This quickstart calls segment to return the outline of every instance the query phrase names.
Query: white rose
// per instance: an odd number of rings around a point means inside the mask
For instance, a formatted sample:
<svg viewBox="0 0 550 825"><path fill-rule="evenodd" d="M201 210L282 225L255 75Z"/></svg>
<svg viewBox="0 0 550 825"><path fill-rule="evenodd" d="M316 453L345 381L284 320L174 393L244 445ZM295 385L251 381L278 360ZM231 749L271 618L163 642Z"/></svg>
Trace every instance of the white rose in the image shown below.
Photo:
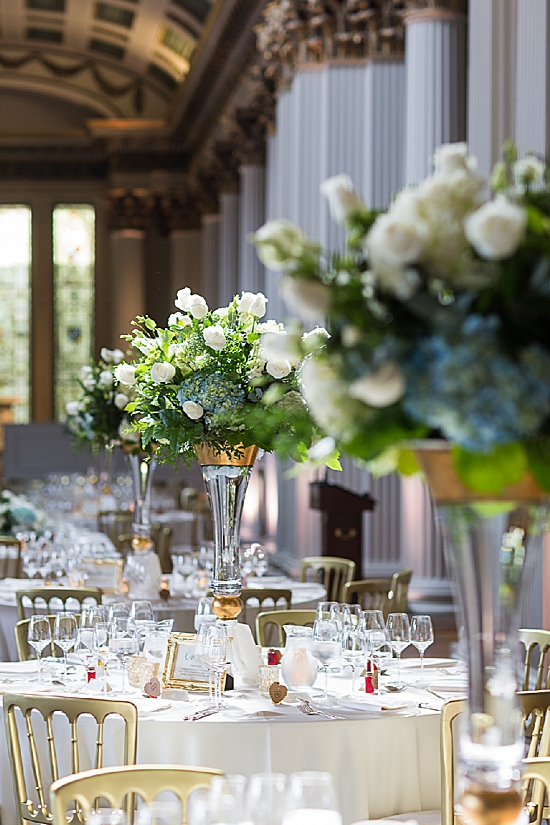
<svg viewBox="0 0 550 825"><path fill-rule="evenodd" d="M468 172L473 172L477 165L476 159L468 153L468 145L464 142L449 144L445 144L436 149L434 156L434 166L436 174L448 174L458 170L462 170Z"/></svg>
<svg viewBox="0 0 550 825"><path fill-rule="evenodd" d="M122 363L117 366L115 371L115 375L118 381L128 385L132 385L136 383L136 367L132 365L126 363Z"/></svg>
<svg viewBox="0 0 550 825"><path fill-rule="evenodd" d="M167 362L157 362L151 366L151 378L154 383L167 383L174 377L175 369L171 363Z"/></svg>
<svg viewBox="0 0 550 825"><path fill-rule="evenodd" d="M295 365L300 361L301 355L298 336L294 335L289 335L285 332L269 332L262 335L260 341L260 356L266 361L287 361Z"/></svg>
<svg viewBox="0 0 550 825"><path fill-rule="evenodd" d="M302 335L302 340L309 352L324 345L330 336L325 328L317 326L317 327Z"/></svg>
<svg viewBox="0 0 550 825"><path fill-rule="evenodd" d="M274 271L284 271L291 261L301 256L307 244L305 236L301 229L285 219L275 219L267 222L255 233L248 238L257 248L259 258L265 266Z"/></svg>
<svg viewBox="0 0 550 825"><path fill-rule="evenodd" d="M376 370L361 377L350 384L349 389L349 395L353 398L357 399L372 407L381 408L389 406L397 401L403 396L405 389L405 382L403 374L397 364L392 361L388 361Z"/></svg>
<svg viewBox="0 0 550 825"><path fill-rule="evenodd" d="M526 183L537 186L544 182L545 170L545 163L534 155L530 154L516 162L513 167L514 181L517 186L525 186Z"/></svg>
<svg viewBox="0 0 550 825"><path fill-rule="evenodd" d="M260 318L265 315L266 311L267 298L261 293L256 294L249 292L243 292L238 301L238 310L241 315L250 314Z"/></svg>
<svg viewBox="0 0 550 825"><path fill-rule="evenodd" d="M413 208L406 211L401 204L401 208L394 208L377 218L366 238L366 245L375 272L379 264L393 267L399 267L417 260L422 252L428 233L428 228L425 222L418 217Z"/></svg>
<svg viewBox="0 0 550 825"><path fill-rule="evenodd" d="M269 332L277 334L285 334L284 324L282 324L271 319L267 321L262 323L258 323L255 328L257 332L262 333L267 333Z"/></svg>
<svg viewBox="0 0 550 825"><path fill-rule="evenodd" d="M87 391L92 392L96 385L96 382L92 376L91 375L86 377L81 381L81 382L83 386Z"/></svg>
<svg viewBox="0 0 550 825"><path fill-rule="evenodd" d="M183 327L192 325L192 322L188 315L184 315L180 312L176 312L171 314L168 319L168 326L176 326Z"/></svg>
<svg viewBox="0 0 550 825"><path fill-rule="evenodd" d="M218 308L215 312L216 315L221 319L227 318L229 312L228 307L221 307L223 308Z"/></svg>
<svg viewBox="0 0 550 825"><path fill-rule="evenodd" d="M516 251L524 236L527 222L527 213L525 209L510 202L502 194L494 200L486 203L475 212L466 218L464 222L465 235L476 251L482 258L498 261L509 257Z"/></svg>
<svg viewBox="0 0 550 825"><path fill-rule="evenodd" d="M329 207L332 218L339 224L344 224L349 218L353 212L360 210L364 208L364 203L354 190L351 178L345 174L340 174L329 178L320 184L320 191L322 195L326 197L329 203Z"/></svg>
<svg viewBox="0 0 550 825"><path fill-rule="evenodd" d="M132 346L137 349L144 354L147 354L153 349L157 346L157 340L141 336L136 336L132 342Z"/></svg>
<svg viewBox="0 0 550 825"><path fill-rule="evenodd" d="M184 412L187 416L193 420L198 420L202 416L204 411L202 406L198 403L191 401L187 401L183 403L182 408Z"/></svg>
<svg viewBox="0 0 550 825"><path fill-rule="evenodd" d="M284 277L280 284L280 292L290 310L295 312L301 319L307 322L315 322L324 317L330 307L330 293L327 287L320 282L301 278Z"/></svg>
<svg viewBox="0 0 550 825"><path fill-rule="evenodd" d="M80 379L83 380L92 374L93 370L91 366L82 366L80 369Z"/></svg>
<svg viewBox="0 0 550 825"><path fill-rule="evenodd" d="M202 319L208 312L208 306L205 299L203 297L193 293L188 300L188 311L195 319Z"/></svg>
<svg viewBox="0 0 550 825"><path fill-rule="evenodd" d="M66 411L67 415L72 416L77 416L81 411L80 402L76 401L71 401L66 404Z"/></svg>
<svg viewBox="0 0 550 825"><path fill-rule="evenodd" d="M114 397L114 404L119 410L123 410L129 402L129 399L127 395L123 393L117 392Z"/></svg>
<svg viewBox="0 0 550 825"><path fill-rule="evenodd" d="M112 356L113 362L115 365L120 363L124 360L125 354L121 349L117 348L112 351Z"/></svg>
<svg viewBox="0 0 550 825"><path fill-rule="evenodd" d="M100 372L98 379L98 385L105 388L110 388L113 384L113 376L111 371L104 371Z"/></svg>
<svg viewBox="0 0 550 825"><path fill-rule="evenodd" d="M281 379L289 375L292 369L291 363L285 359L281 359L277 360L269 360L266 365L266 370L270 375L276 379Z"/></svg>
<svg viewBox="0 0 550 825"><path fill-rule="evenodd" d="M100 356L102 360L106 363L112 363L112 350L111 350L107 348L102 348L100 351Z"/></svg>
<svg viewBox="0 0 550 825"><path fill-rule="evenodd" d="M226 337L222 326L218 324L203 329L203 336L206 343L212 349L219 351L223 349L226 345Z"/></svg>
<svg viewBox="0 0 550 825"><path fill-rule="evenodd" d="M177 292L177 296L175 302L175 306L180 309L184 312L188 312L189 300L192 294L190 288L186 287L187 288L182 289Z"/></svg>

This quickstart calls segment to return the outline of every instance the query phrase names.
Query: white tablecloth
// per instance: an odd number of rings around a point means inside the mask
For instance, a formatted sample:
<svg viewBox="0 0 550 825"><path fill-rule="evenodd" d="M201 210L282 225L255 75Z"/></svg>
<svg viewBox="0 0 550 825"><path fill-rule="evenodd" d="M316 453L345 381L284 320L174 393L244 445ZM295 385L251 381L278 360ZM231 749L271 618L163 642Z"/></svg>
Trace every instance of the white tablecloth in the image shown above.
<svg viewBox="0 0 550 825"><path fill-rule="evenodd" d="M172 702L172 708L141 716L144 701L154 707L155 700L139 700L140 713L138 741L138 763L175 763L219 768L226 772L250 775L257 772L274 771L286 773L303 770L329 770L333 776L345 825L358 820L377 818L410 811L437 809L440 803L439 713L418 708L418 701L438 706L440 702L427 692L416 690L387 695L387 702L413 701L412 715L384 715L350 718L340 721L304 716L292 705L273 706L270 700L246 691L226 694L226 699L233 709L198 721L182 721L204 699L195 699L192 703ZM3 825L15 825L13 796L5 740L0 738L0 757L5 768L0 775L0 801ZM105 736L106 764L112 764L115 751L120 748L120 727L115 722ZM349 690L349 681L340 677L331 678L331 687L341 691Z"/></svg>

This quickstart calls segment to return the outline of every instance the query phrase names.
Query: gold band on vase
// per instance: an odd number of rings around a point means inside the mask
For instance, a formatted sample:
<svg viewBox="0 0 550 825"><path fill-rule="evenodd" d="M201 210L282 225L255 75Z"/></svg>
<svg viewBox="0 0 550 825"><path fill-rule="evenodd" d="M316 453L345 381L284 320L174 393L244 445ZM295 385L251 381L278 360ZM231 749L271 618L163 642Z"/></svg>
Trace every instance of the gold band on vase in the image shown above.
<svg viewBox="0 0 550 825"><path fill-rule="evenodd" d="M210 445L206 442L194 447L195 452L200 465L211 466L238 466L245 467L253 465L260 449L256 446L245 447L241 444L230 448L230 452L224 451L217 451ZM240 457L235 457L234 450L240 452Z"/></svg>

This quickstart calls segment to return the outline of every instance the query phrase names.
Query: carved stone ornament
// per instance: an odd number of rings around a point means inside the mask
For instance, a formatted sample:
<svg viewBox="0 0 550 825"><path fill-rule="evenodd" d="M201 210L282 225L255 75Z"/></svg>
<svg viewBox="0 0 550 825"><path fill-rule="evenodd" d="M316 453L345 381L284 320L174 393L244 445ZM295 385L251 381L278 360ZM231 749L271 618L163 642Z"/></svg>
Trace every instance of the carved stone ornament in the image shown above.
<svg viewBox="0 0 550 825"><path fill-rule="evenodd" d="M404 5L405 17L417 13L428 13L433 12L436 17L440 12L461 15L467 15L467 0L405 0L399 5Z"/></svg>
<svg viewBox="0 0 550 825"><path fill-rule="evenodd" d="M157 206L158 217L161 225L161 231L166 234L174 230L192 230L200 228L200 203L196 192L185 189L173 191L162 194L159 198Z"/></svg>
<svg viewBox="0 0 550 825"><path fill-rule="evenodd" d="M141 189L126 190L122 189L115 189L110 191L108 195L107 212L108 225L111 230L119 230L132 229L144 231L148 225L156 204L154 195L147 190Z"/></svg>
<svg viewBox="0 0 550 825"><path fill-rule="evenodd" d="M258 49L263 57L266 75L274 79L278 89L289 86L299 63L321 63L329 60L379 58L401 56L404 48L403 21L406 0L273 0L265 9L262 23L256 28Z"/></svg>

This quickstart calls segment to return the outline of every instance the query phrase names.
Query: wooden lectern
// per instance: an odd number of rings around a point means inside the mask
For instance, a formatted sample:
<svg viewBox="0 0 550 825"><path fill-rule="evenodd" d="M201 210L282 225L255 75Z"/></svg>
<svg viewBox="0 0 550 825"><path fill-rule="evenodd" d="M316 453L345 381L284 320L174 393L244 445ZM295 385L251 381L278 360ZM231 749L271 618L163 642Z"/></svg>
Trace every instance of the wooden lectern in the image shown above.
<svg viewBox="0 0 550 825"><path fill-rule="evenodd" d="M363 544L362 515L363 511L372 511L376 505L376 501L368 492L362 495L356 494L342 487L323 481L310 483L310 508L322 511L322 556L334 556L353 560L356 565L355 579L363 578L362 565L362 552Z"/></svg>

